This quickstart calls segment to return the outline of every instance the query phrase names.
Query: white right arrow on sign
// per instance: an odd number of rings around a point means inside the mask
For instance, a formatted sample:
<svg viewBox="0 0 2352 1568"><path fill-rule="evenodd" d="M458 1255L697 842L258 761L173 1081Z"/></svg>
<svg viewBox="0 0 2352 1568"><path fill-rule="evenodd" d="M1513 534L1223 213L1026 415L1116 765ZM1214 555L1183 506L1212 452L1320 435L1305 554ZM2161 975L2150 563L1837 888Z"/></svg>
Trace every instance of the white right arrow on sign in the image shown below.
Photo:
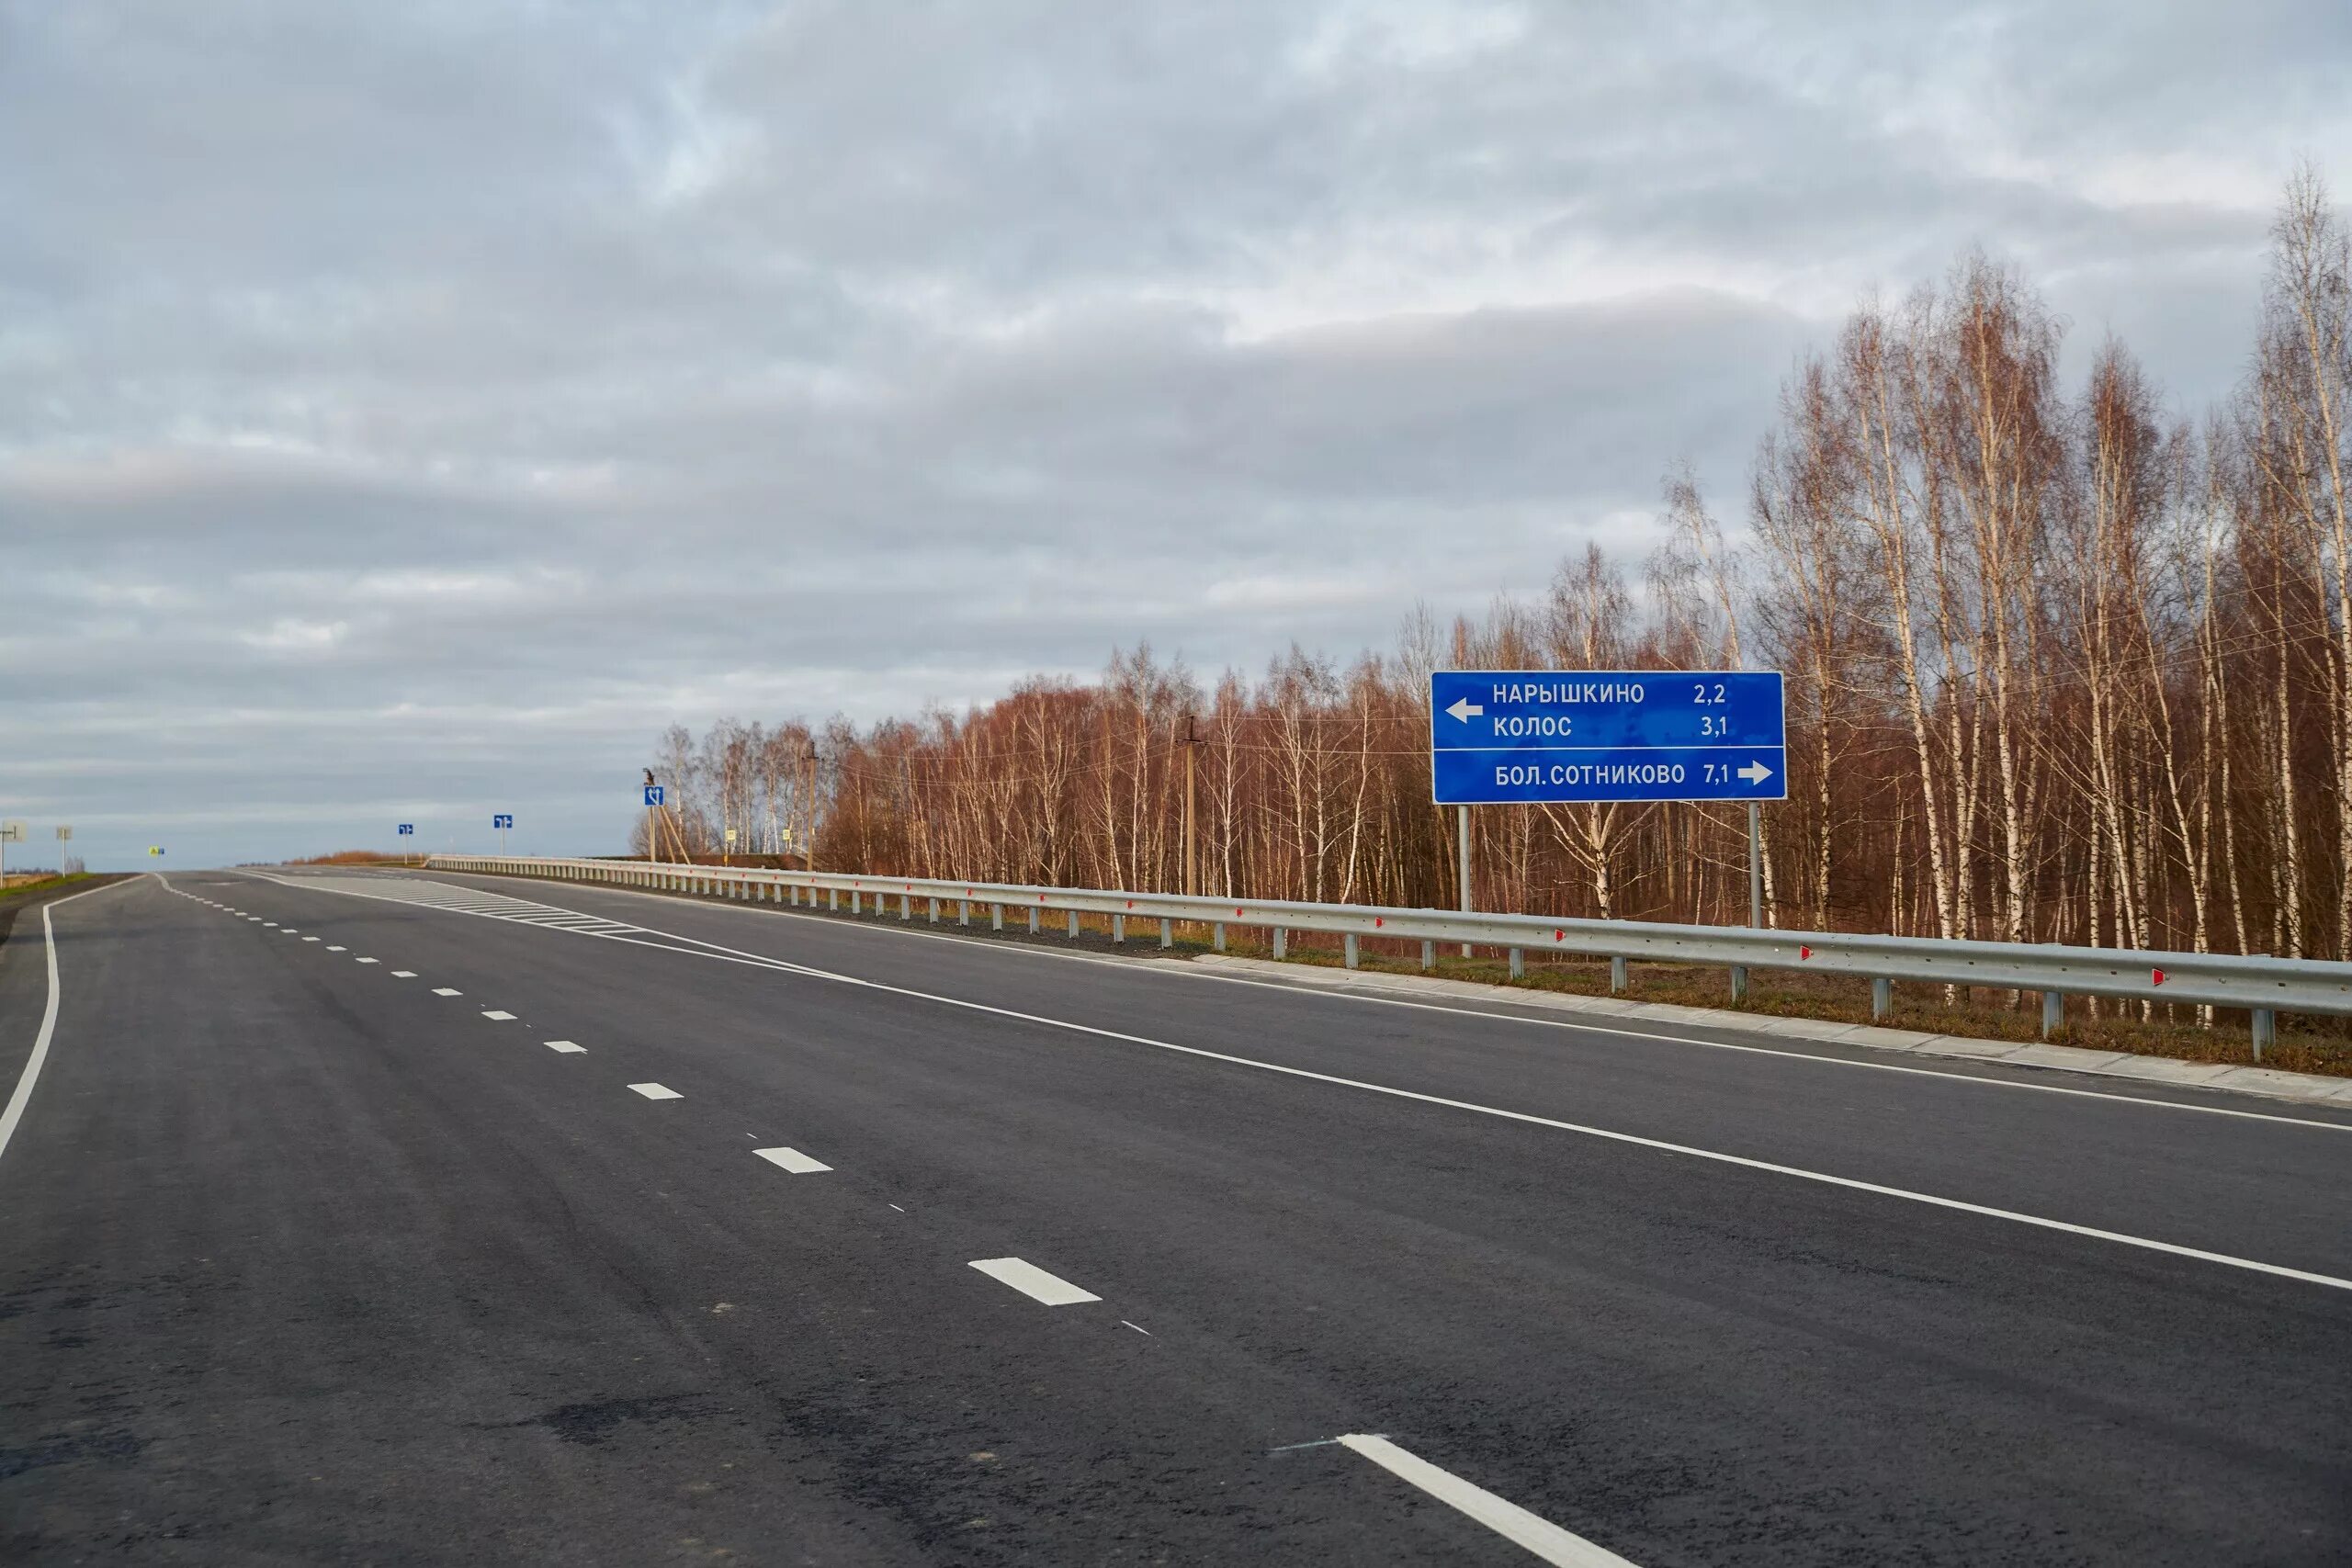
<svg viewBox="0 0 2352 1568"><path fill-rule="evenodd" d="M1772 770L1758 761L1754 761L1737 771L1737 776L1752 784L1760 784L1772 776Z"/></svg>

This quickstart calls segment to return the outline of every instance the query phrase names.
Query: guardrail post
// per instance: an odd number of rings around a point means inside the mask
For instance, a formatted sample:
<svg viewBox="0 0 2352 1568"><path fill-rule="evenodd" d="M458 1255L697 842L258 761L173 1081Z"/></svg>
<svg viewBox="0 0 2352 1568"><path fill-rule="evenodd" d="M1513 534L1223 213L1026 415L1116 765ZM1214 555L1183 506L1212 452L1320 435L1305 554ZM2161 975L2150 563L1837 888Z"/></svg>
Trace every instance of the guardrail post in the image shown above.
<svg viewBox="0 0 2352 1568"><path fill-rule="evenodd" d="M1080 935L1080 914L1075 908L1068 912L1067 924L1068 937L1073 941Z"/></svg>
<svg viewBox="0 0 2352 1568"><path fill-rule="evenodd" d="M1277 961L1285 960L1287 953L1287 929L1278 926L1272 929L1272 957Z"/></svg>
<svg viewBox="0 0 2352 1568"><path fill-rule="evenodd" d="M1213 926L1213 946L1215 951L1221 953L1226 950L1226 928L1224 922L1216 922Z"/></svg>
<svg viewBox="0 0 2352 1568"><path fill-rule="evenodd" d="M1115 913L1113 917L1113 926L1112 940L1114 944L1123 944L1125 941L1125 915Z"/></svg>
<svg viewBox="0 0 2352 1568"><path fill-rule="evenodd" d="M1748 993L1749 972L1747 965L1735 965L1730 967L1730 990L1732 999L1736 1002L1746 999Z"/></svg>
<svg viewBox="0 0 2352 1568"><path fill-rule="evenodd" d="M863 911L862 896L862 891L854 889L851 894L852 902L851 907L851 912L854 917L862 915Z"/></svg>
<svg viewBox="0 0 2352 1568"><path fill-rule="evenodd" d="M1359 940L1356 933L1351 932L1344 935L1345 966L1352 971L1359 966Z"/></svg>
<svg viewBox="0 0 2352 1568"><path fill-rule="evenodd" d="M1885 977L1874 977L1871 983L1871 1009L1873 1021L1882 1022L1890 1018L1894 1010L1893 979Z"/></svg>
<svg viewBox="0 0 2352 1568"><path fill-rule="evenodd" d="M2274 1044L2276 1030L2275 1010L2267 1008L2252 1010L2250 1016L2251 1035L2254 1059L2257 1064L2262 1060L2265 1049Z"/></svg>
<svg viewBox="0 0 2352 1568"><path fill-rule="evenodd" d="M1611 955L1610 962L1610 989L1611 994L1620 994L1629 987L1628 961L1623 955Z"/></svg>
<svg viewBox="0 0 2352 1568"><path fill-rule="evenodd" d="M940 913L939 900L936 897L933 897L928 899L929 908L929 922L935 925L939 922Z"/></svg>
<svg viewBox="0 0 2352 1568"><path fill-rule="evenodd" d="M1509 950L1510 970L1510 977L1514 979L1523 979L1525 975L1524 948L1514 947Z"/></svg>
<svg viewBox="0 0 2352 1568"><path fill-rule="evenodd" d="M1162 918L1159 922L1159 945L1163 950L1171 948L1173 943L1172 920L1167 918Z"/></svg>
<svg viewBox="0 0 2352 1568"><path fill-rule="evenodd" d="M1001 902L991 906L991 930L1001 932L1003 929L1004 907Z"/></svg>
<svg viewBox="0 0 2352 1568"><path fill-rule="evenodd" d="M2041 996L2041 1036L2046 1041L2063 1025L2064 995L2059 992L2044 991Z"/></svg>
<svg viewBox="0 0 2352 1568"><path fill-rule="evenodd" d="M1027 921L1029 934L1035 936L1040 933L1040 912L1036 907L1033 906L1028 909Z"/></svg>
<svg viewBox="0 0 2352 1568"><path fill-rule="evenodd" d="M830 909L834 912L838 912L840 908L840 890L836 888L828 889Z"/></svg>
<svg viewBox="0 0 2352 1568"><path fill-rule="evenodd" d="M960 901L959 924L968 927L970 923L971 907L971 901L967 898Z"/></svg>
<svg viewBox="0 0 2352 1568"><path fill-rule="evenodd" d="M1433 941L1424 940L1421 944L1421 957L1420 965L1423 971L1433 970L1435 964L1435 944Z"/></svg>

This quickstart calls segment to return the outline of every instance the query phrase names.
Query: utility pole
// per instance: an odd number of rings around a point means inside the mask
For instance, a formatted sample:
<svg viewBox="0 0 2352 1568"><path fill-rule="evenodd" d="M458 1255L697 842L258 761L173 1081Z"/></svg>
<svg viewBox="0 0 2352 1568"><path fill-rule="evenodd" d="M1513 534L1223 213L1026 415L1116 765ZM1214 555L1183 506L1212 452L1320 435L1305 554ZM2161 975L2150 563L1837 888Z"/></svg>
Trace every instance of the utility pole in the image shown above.
<svg viewBox="0 0 2352 1568"><path fill-rule="evenodd" d="M1183 821L1183 865L1182 890L1187 897L1198 896L1197 855L1195 831L1195 750L1206 739L1197 735L1193 715L1185 715L1185 733L1180 741L1185 758L1185 790Z"/></svg>

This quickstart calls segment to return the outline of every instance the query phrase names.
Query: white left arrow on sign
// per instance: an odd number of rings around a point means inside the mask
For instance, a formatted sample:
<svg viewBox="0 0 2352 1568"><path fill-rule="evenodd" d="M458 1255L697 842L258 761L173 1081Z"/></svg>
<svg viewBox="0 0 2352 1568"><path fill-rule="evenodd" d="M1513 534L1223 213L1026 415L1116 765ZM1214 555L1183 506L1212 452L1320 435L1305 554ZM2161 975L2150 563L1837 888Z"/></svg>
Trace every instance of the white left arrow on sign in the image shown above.
<svg viewBox="0 0 2352 1568"><path fill-rule="evenodd" d="M1483 715L1483 705L1470 703L1466 698L1460 698L1444 711L1465 724L1470 717Z"/></svg>
<svg viewBox="0 0 2352 1568"><path fill-rule="evenodd" d="M1738 777L1752 784L1760 784L1772 776L1772 770L1759 761L1753 761L1737 771Z"/></svg>

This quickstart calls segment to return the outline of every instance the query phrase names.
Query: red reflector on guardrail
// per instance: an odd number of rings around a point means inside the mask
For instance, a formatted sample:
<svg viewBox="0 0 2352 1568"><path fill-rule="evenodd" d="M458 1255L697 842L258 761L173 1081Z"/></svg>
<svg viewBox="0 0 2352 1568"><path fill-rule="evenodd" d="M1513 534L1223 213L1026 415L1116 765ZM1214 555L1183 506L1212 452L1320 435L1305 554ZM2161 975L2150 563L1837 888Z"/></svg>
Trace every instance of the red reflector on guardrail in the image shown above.
<svg viewBox="0 0 2352 1568"><path fill-rule="evenodd" d="M1800 944L1800 960L1809 959L1812 955L1812 950L1809 945Z"/></svg>
<svg viewBox="0 0 2352 1568"><path fill-rule="evenodd" d="M2160 968L2152 970L2152 983L2159 987L2165 982L2166 976L2165 972Z"/></svg>

